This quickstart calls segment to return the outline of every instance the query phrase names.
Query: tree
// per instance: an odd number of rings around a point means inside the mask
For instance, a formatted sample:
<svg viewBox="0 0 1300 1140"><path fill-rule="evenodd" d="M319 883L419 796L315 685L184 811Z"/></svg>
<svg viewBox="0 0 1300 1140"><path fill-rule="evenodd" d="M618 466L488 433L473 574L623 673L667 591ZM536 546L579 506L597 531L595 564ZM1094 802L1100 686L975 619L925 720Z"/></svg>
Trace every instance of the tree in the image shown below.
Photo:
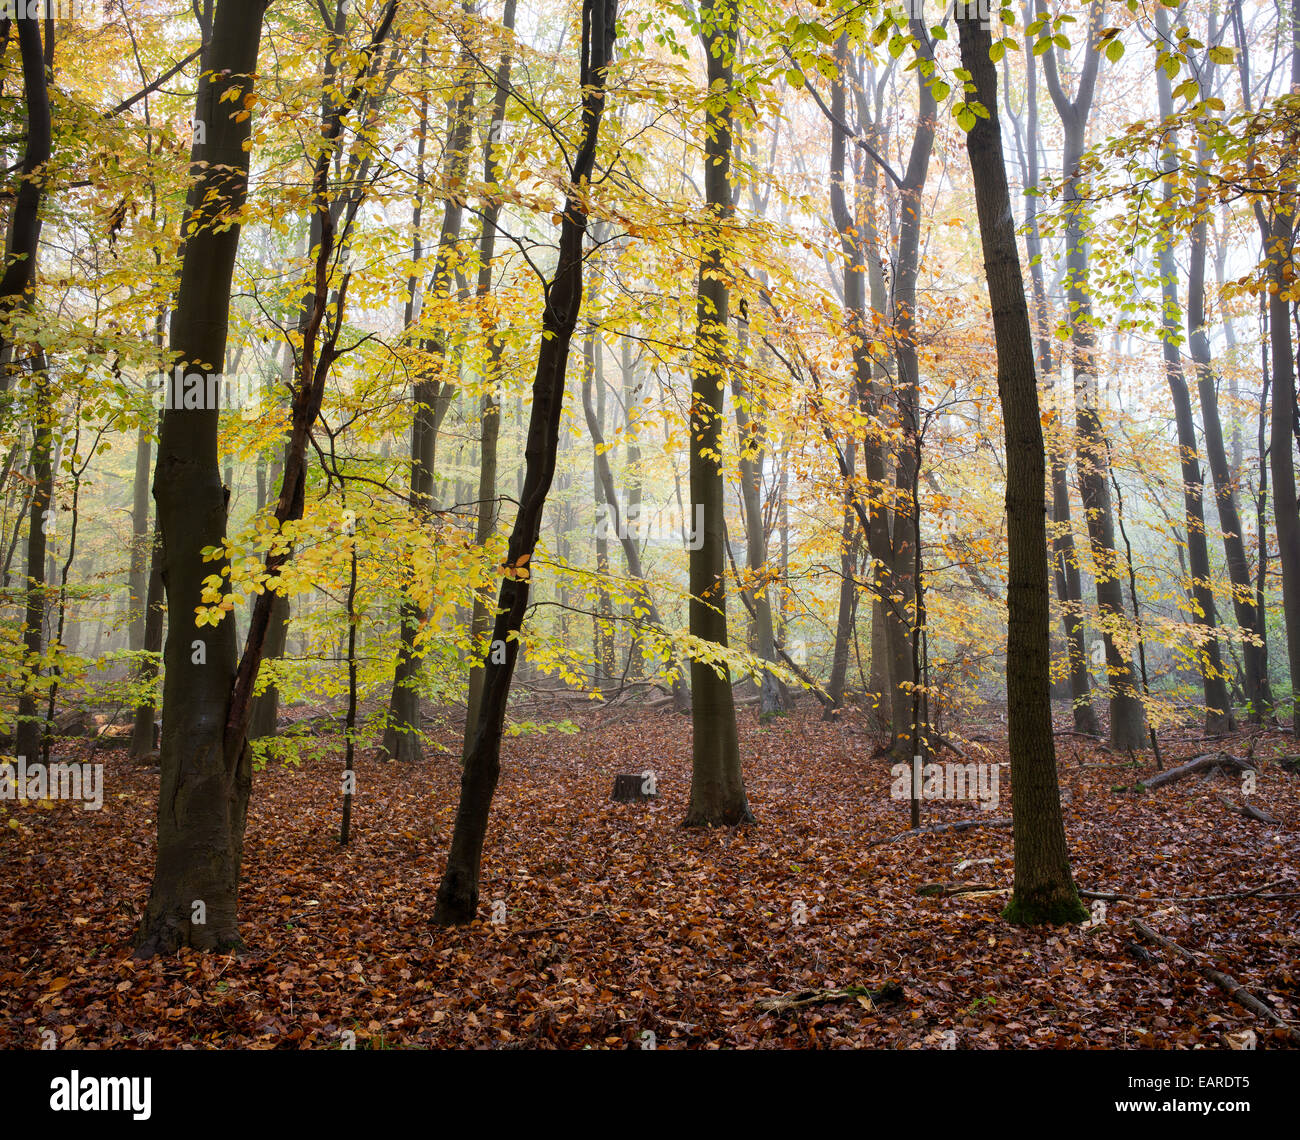
<svg viewBox="0 0 1300 1140"><path fill-rule="evenodd" d="M426 359L414 386L410 447L411 454L410 477L411 503L417 517L427 521L433 508L434 475L437 437L455 384L441 375L446 356L444 336L426 340L421 347ZM467 170L472 126L473 85L465 81L462 68L461 85L449 101L445 176L448 186L432 276L426 294L434 298L449 291L453 280L453 259L462 224L465 203L458 188ZM411 596L402 601L399 648L382 748L384 754L395 760L418 761L421 757L418 683L421 659L414 643L424 616ZM413 226L416 235L406 311L406 326L411 328L419 287L416 267L420 258L419 229L423 187L423 122L418 163L419 179Z"/></svg>
<svg viewBox="0 0 1300 1140"><path fill-rule="evenodd" d="M465 757L459 801L448 860L438 891L433 921L443 926L472 922L477 909L480 865L492 800L500 772L500 747L512 676L520 648L519 638L529 597L530 562L540 534L544 504L555 473L568 355L583 296L583 245L587 224L586 200L594 164L616 29L615 0L583 0L580 80L582 89L581 138L568 173L569 184L561 217L557 267L545 290L543 337L537 360L525 454L524 486L509 540L491 639L483 670L482 696L473 741Z"/></svg>
<svg viewBox="0 0 1300 1140"><path fill-rule="evenodd" d="M1174 407L1179 445L1194 621L1204 635L1196 654L1202 680L1206 711L1206 732L1212 735L1222 735L1235 727L1217 636L1216 606L1211 577L1203 503L1203 488L1196 428L1180 352L1178 278L1174 255L1173 233L1159 241L1158 256L1162 295L1162 345L1166 377ZM1173 199L1177 164L1174 152L1174 137L1171 132L1163 155L1166 174L1163 190L1163 204L1167 210ZM1164 67L1155 69L1161 117L1169 120L1173 113L1171 81ZM1156 29L1163 40L1169 37L1169 22L1164 6L1156 5Z"/></svg>
<svg viewBox="0 0 1300 1140"><path fill-rule="evenodd" d="M284 539L284 525L301 520L305 503L308 436L318 417L344 318L348 273L331 295L328 278L337 243L345 247L354 209L340 233L328 177L346 116L366 97L395 15L397 0L388 0L361 55L364 62L358 75L327 103L311 177L314 280L298 358L283 475L274 515L277 537L265 554L243 652L235 662L235 631L222 603L211 613L205 556L215 549L218 572L229 565L225 542L227 496L216 460L220 407L168 409L164 416L154 481L169 606L169 631L165 653L164 707L157 859L153 887L138 937L137 955L147 956L188 945L203 949L224 948L239 942L236 905L252 764L247 735L254 691L277 594L275 588L293 545ZM232 221L246 200L252 95L263 7L240 0L219 0L196 118L209 125L205 151L196 136L193 163L204 162L187 204L194 219L184 250L170 345L184 365L207 372L225 357L230 286L240 230ZM329 30L341 38L346 18L341 4ZM195 612L213 631L194 639Z"/></svg>
<svg viewBox="0 0 1300 1140"><path fill-rule="evenodd" d="M169 620L165 646L161 775L155 872L148 904L137 937L138 956L168 953L183 945L219 950L239 943L236 908L252 762L242 738L229 748L224 730L236 666L235 630L232 621L198 632L194 618L211 564L203 562L203 549L221 545L225 536L227 499L217 456L218 408L172 408L163 415L153 484ZM230 289L240 233L237 217L246 199L252 119L244 108L252 99L265 0L218 0L197 93L195 118L207 128L195 138L191 158L194 181L186 202L186 235L169 345L182 367L204 373L225 360Z"/></svg>
<svg viewBox="0 0 1300 1140"><path fill-rule="evenodd" d="M1012 897L1003 915L1011 922L1029 925L1082 921L1088 916L1074 888L1061 810L1050 706L1049 599L1045 498L1046 469L1032 338L1004 164L990 32L978 18L958 17L962 63L973 79L967 86L982 107L968 133L967 141L996 340L999 396L1003 411L1007 463L1006 492L1009 563L1008 591L1007 690L1014 827L1014 880Z"/></svg>
<svg viewBox="0 0 1300 1140"><path fill-rule="evenodd" d="M728 296L725 230L733 211L728 175L732 151L733 73L738 37L739 6L736 0L708 0L700 6L700 35L704 48L709 92L705 111L704 164L705 221L701 229L701 256L698 285L697 328L692 374L689 471L693 525L701 532L689 556L690 576L689 626L693 638L727 648L724 493L721 459L728 314ZM731 825L753 821L745 793L729 671L724 661L703 660L697 653L691 660L692 720L693 725L691 797L684 826Z"/></svg>
<svg viewBox="0 0 1300 1140"><path fill-rule="evenodd" d="M1038 203L1040 132L1036 57L1031 48L1025 54L1026 84L1026 137L1022 148L1019 130L1014 134L1020 155L1025 198L1026 251L1030 265L1037 350L1037 367L1045 392L1052 394L1046 411L1052 431L1048 444L1050 453L1052 544L1053 576L1065 635L1074 730L1088 736L1101 735L1093 700L1085 639L1080 572L1072 525L1066 451L1055 396L1056 358L1053 352ZM1028 23L1029 4L1022 5Z"/></svg>
<svg viewBox="0 0 1300 1140"><path fill-rule="evenodd" d="M1076 411L1078 476L1087 521L1110 690L1110 742L1119 751L1134 751L1146 746L1144 716L1132 662L1119 640L1125 618L1109 482L1109 452L1100 411L1097 384L1097 341L1089 289L1089 259L1080 178L1086 125L1092 108L1101 55L1099 47L1103 5L1092 6L1084 59L1073 101L1065 93L1045 6L1039 3L1037 43L1050 43L1042 55L1048 89L1063 126L1063 201L1066 209L1067 282Z"/></svg>

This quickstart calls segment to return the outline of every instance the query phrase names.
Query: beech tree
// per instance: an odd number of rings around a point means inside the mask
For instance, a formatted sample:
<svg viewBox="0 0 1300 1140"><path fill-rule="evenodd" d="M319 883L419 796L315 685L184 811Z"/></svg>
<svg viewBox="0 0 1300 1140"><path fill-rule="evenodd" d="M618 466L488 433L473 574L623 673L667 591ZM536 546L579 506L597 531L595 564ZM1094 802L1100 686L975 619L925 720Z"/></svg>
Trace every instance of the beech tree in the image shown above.
<svg viewBox="0 0 1300 1140"><path fill-rule="evenodd" d="M739 4L730 0L708 0L700 5L700 36L704 49L708 87L703 144L705 218L701 231L695 358L692 369L689 469L693 525L703 531L690 553L690 631L693 637L725 649L727 642L723 477L721 457L729 297L726 258L726 225L733 211L728 175L732 152L733 73L738 37ZM693 722L691 796L685 826L730 825L753 821L745 793L730 676L726 662L693 656L690 666Z"/></svg>
<svg viewBox="0 0 1300 1140"><path fill-rule="evenodd" d="M617 14L615 0L583 0L580 66L581 102L581 134L568 175L568 185L560 226L557 268L546 287L542 338L534 380L520 506L509 538L489 650L483 666L482 693L472 743L466 753L456 818L447 864L439 888L432 921L443 926L472 922L477 911L480 867L493 794L499 777L501 740L511 681L520 648L520 635L528 602L532 558L539 537L545 500L554 476L569 349L583 298L583 257L588 215L586 199L595 162L609 68L613 57ZM493 644L503 647L503 653L492 652Z"/></svg>
<svg viewBox="0 0 1300 1140"><path fill-rule="evenodd" d="M1009 743L1011 756L1015 855L1013 893L1003 917L1025 925L1083 921L1088 915L1074 888L1061 810L1050 703L1049 598L1045 498L1046 470L1031 327L1021 271L1003 155L991 34L978 17L957 20L963 65L972 77L968 89L983 108L968 131L967 142L997 347L998 389L1004 417L1007 464L1008 585L1007 690Z"/></svg>
<svg viewBox="0 0 1300 1140"><path fill-rule="evenodd" d="M236 909L252 761L243 738L227 741L227 713L237 662L233 622L197 631L194 618L210 568L202 558L202 549L221 545L226 533L227 493L221 479L217 450L218 409L168 409L162 419L154 486L169 621L165 646L161 775L154 881L137 938L137 955L172 953L180 945L219 950L239 943ZM196 101L195 118L207 128L195 138L191 158L194 180L186 204L186 235L169 345L183 368L203 371L225 361L230 289L240 232L237 216L246 199L252 119L239 111L253 92L265 0L217 0Z"/></svg>

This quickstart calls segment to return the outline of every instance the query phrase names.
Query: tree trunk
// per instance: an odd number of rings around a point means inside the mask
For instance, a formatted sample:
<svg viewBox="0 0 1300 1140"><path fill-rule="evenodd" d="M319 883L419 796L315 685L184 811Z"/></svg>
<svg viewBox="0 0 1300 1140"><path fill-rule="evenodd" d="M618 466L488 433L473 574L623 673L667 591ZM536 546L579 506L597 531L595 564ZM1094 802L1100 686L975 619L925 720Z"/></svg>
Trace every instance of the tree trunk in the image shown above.
<svg viewBox="0 0 1300 1140"><path fill-rule="evenodd" d="M587 220L582 197L594 164L600 118L604 107L605 78L614 43L616 16L615 0L583 0L582 101L582 139L569 176L575 190L568 194L562 219L556 272L548 286L525 452L525 472L519 510L509 539L492 638L505 646L504 662L490 652L484 666L483 693L472 744L466 756L452 841L432 920L440 926L471 922L477 910L480 865L491 805L500 771L500 746L511 679L520 648L519 635L528 602L531 558L540 534L544 504L555 472L568 352L582 300L583 246Z"/></svg>
<svg viewBox="0 0 1300 1140"><path fill-rule="evenodd" d="M727 346L728 290L725 278L723 228L733 212L728 176L732 145L732 71L738 39L738 9L733 0L703 0L699 8L708 82L712 96L707 107L703 149L705 207L708 218L703 227L690 418L689 480L695 542L689 556L689 628L693 637L727 647L724 479L720 460ZM724 665L691 659L693 741L690 803L683 826L731 825L753 821L745 793L729 669Z"/></svg>
<svg viewBox="0 0 1300 1140"><path fill-rule="evenodd" d="M766 439L765 408L746 383L743 369L738 368L733 375L733 400L740 450L738 469L745 528L747 569L750 584L746 592L754 617L754 650L764 662L776 663L775 636L768 582L766 518L762 500L763 471ZM785 684L765 669L758 684L760 720L766 720L788 711L790 700ZM742 358L748 342L748 320L739 322Z"/></svg>
<svg viewBox="0 0 1300 1140"><path fill-rule="evenodd" d="M1038 372L1048 398L1047 412L1053 429L1049 442L1050 460L1053 577L1065 634L1074 731L1100 737L1100 728L1092 698L1082 603L1082 588L1072 525L1067 466L1061 434L1062 425L1056 410L1054 358L1038 216L1039 154L1040 125L1037 95L1037 61L1027 42L1026 59L1026 98L1027 126L1023 166L1026 188L1035 188L1035 193L1025 193L1026 249L1029 258L1035 313Z"/></svg>
<svg viewBox="0 0 1300 1140"><path fill-rule="evenodd" d="M33 365L33 436L32 459L33 492L29 508L25 584L25 610L22 634L25 670L30 669L32 674L25 679L18 703L14 753L36 763L42 755L43 725L38 712L37 696L47 608L47 535L57 525L53 499L52 432L52 409L45 353L38 350Z"/></svg>
<svg viewBox="0 0 1300 1140"><path fill-rule="evenodd" d="M1203 504L1203 488L1197 435L1188 388L1181 361L1178 315L1180 311L1173 240L1161 240L1158 255L1162 292L1163 353L1166 376L1174 408L1179 444L1192 598L1194 605L1193 620L1200 630L1196 652L1206 707L1206 733L1217 736L1232 731L1235 726L1217 635L1216 605L1212 585ZM1171 80L1163 68L1155 69L1161 118L1167 120L1173 116ZM1177 169L1172 135L1167 137L1161 165L1171 177ZM1155 14L1158 33L1167 38L1169 19L1165 8L1157 4ZM1166 205L1174 195L1174 184L1167 178L1162 189Z"/></svg>
<svg viewBox="0 0 1300 1140"><path fill-rule="evenodd" d="M206 577L227 567L226 561L204 562L201 550L225 542L227 503L217 460L219 409L168 409L163 416L154 484L169 619L165 653L161 774L155 872L148 905L137 937L137 955L169 954L179 947L224 948L239 944L236 908L251 765L245 741L226 742L226 721L236 667L235 629L228 620L198 631L194 618ZM187 216L195 222L186 239L169 345L182 365L196 368L225 360L230 289L241 226L230 221L246 201L252 117L237 118L229 112L252 94L264 9L264 0L218 0L198 90L195 119L207 125L204 140L194 142L191 161L196 176L187 201Z"/></svg>
<svg viewBox="0 0 1300 1140"><path fill-rule="evenodd" d="M1290 672L1288 705L1291 713L1293 734L1300 735L1300 518L1298 514L1292 436L1296 416L1295 367L1290 325L1291 299L1294 294L1294 220L1296 183L1285 182L1269 215L1258 202L1255 207L1268 264L1268 317L1272 370L1273 397L1270 450L1275 520L1282 577L1282 596ZM1290 19L1292 37L1290 80L1292 91L1300 86L1300 0L1291 0ZM1300 144L1300 132L1292 132L1291 145Z"/></svg>
<svg viewBox="0 0 1300 1140"><path fill-rule="evenodd" d="M1024 924L1073 922L1088 917L1073 885L1060 802L1050 705L1049 596L1044 492L1046 473L1032 340L1004 164L996 95L996 71L990 58L991 36L978 19L958 18L961 58L990 117L977 119L967 138L997 349L999 393L1003 411L1007 461L1008 591L1007 683L1014 828L1014 881L1012 897L1004 914L1008 921Z"/></svg>
<svg viewBox="0 0 1300 1140"><path fill-rule="evenodd" d="M1143 748L1146 742L1143 707L1137 691L1134 667L1116 634L1124 627L1124 606L1109 485L1109 453L1099 407L1096 372L1096 340L1088 282L1089 258L1082 201L1079 189L1079 169L1100 59L1099 43L1102 9L1097 7L1090 18L1086 53L1075 99L1070 102L1062 89L1054 45L1042 55L1050 92L1061 119L1064 134L1062 199L1066 215L1067 292L1071 321L1072 366L1076 408L1078 477L1089 533L1110 693L1110 742L1114 749L1127 752ZM1051 39L1047 31L1039 37Z"/></svg>
<svg viewBox="0 0 1300 1140"><path fill-rule="evenodd" d="M145 629L141 648L144 654L137 667L136 684L141 688L153 686L159 673L157 656L163 649L164 622L166 611L164 589L162 579L162 549L160 532L155 521L151 547L149 573L145 613ZM159 743L155 733L156 709L154 700L147 700L136 706L129 755L134 760L143 760L152 756L158 751Z"/></svg>
<svg viewBox="0 0 1300 1140"><path fill-rule="evenodd" d="M410 500L418 518L426 518L433 505L434 473L438 430L449 403L452 385L440 379L446 353L442 343L425 341L420 348L432 358L419 375L414 386L411 437ZM381 752L389 758L405 762L421 760L418 683L421 655L415 644L425 614L409 594L402 601L400 611L400 640ZM473 86L467 83L453 96L448 109L445 179L453 187L464 180L472 125ZM459 237L463 215L463 199L450 192L444 202L443 217L432 278L427 287L427 294L434 297L448 290L452 280L452 254ZM416 268L422 255L419 236L423 188L423 155L427 102L422 107L417 157L419 173L413 223L415 232L412 271L408 284L405 326L409 329L415 318L420 285Z"/></svg>
<svg viewBox="0 0 1300 1140"><path fill-rule="evenodd" d="M29 305L36 278L36 266L42 222L40 210L43 193L43 168L50 157L52 142L52 124L48 93L49 72L42 43L40 16L16 16L18 42L22 64L26 119L26 144L21 167L21 178L11 214L7 244L7 263L0 279L0 362L10 362L13 344L6 336L7 318L15 309ZM8 367L0 367L0 393L9 391ZM53 19L46 23L52 46Z"/></svg>

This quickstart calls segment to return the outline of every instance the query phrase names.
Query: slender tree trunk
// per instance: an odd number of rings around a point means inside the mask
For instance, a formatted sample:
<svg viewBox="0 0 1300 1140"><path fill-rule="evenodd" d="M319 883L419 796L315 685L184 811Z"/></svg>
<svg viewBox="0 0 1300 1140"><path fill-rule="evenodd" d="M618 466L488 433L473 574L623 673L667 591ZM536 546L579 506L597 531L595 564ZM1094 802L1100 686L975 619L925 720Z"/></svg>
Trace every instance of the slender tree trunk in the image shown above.
<svg viewBox="0 0 1300 1140"><path fill-rule="evenodd" d="M31 15L15 17L22 66L26 117L26 144L21 167L22 176L14 201L7 241L7 262L0 280L0 362L8 363L12 358L13 340L8 334L7 319L15 309L29 305L36 277L36 266L42 223L40 209L43 195L44 167L51 155L52 125L48 93L49 72L42 43L40 16ZM7 367L0 367L0 394L9 391L9 372ZM53 19L45 23L52 48ZM6 19L6 43L9 23Z"/></svg>
<svg viewBox="0 0 1300 1140"><path fill-rule="evenodd" d="M593 168L600 120L604 107L606 70L612 54L616 23L615 0L582 0L582 140L569 175L574 189L567 197L561 222L557 269L548 287L525 452L524 488L508 545L492 638L505 646L504 662L490 652L485 663L482 698L472 744L465 758L459 803L447 865L438 892L433 921L443 926L471 922L477 910L480 866L491 805L500 771L500 747L511 680L520 647L519 636L528 602L531 558L539 537L546 496L554 476L569 349L582 301L583 245L587 221L583 197Z"/></svg>
<svg viewBox="0 0 1300 1140"><path fill-rule="evenodd" d="M735 415L741 446L739 476L745 516L747 569L751 582L748 592L754 613L755 651L764 662L776 663L775 634L768 581L768 556L762 493L763 469L766 436L762 407L755 408L752 415L743 405L749 394L743 381L737 379L734 388ZM766 669L759 683L760 718L767 719L785 712L789 706L789 696L785 684Z"/></svg>
<svg viewBox="0 0 1300 1140"><path fill-rule="evenodd" d="M618 504L602 428L592 396L592 377L584 372L582 391L584 414L594 446L594 472L597 488L606 507L606 525L598 525L598 533L612 531L618 538L630 575L638 585L639 596L633 604L633 617L639 621L646 621L658 631L667 631L646 580L635 531L622 516ZM676 707L681 711L690 711L690 694L675 661L669 663L674 672L673 689Z"/></svg>
<svg viewBox="0 0 1300 1140"><path fill-rule="evenodd" d="M1052 431L1049 441L1050 461L1053 578L1065 633L1074 730L1089 736L1100 736L1100 728L1093 702L1086 646L1080 573L1071 519L1071 508L1065 447L1061 437L1063 426L1056 409L1054 358L1038 216L1039 154L1040 126L1037 91L1037 62L1031 48L1025 51L1027 125L1024 162L1026 188L1035 188L1035 193L1025 193L1026 239L1034 301L1038 373L1048 399L1047 413Z"/></svg>
<svg viewBox="0 0 1300 1140"><path fill-rule="evenodd" d="M625 419L625 485L627 493L627 528L633 536L634 545L639 539L642 507L641 458L638 435L640 420L639 395L643 386L637 378L631 334L620 337L620 368ZM634 624L629 623L628 676L638 680L644 673L640 641ZM630 601L625 614L630 618L635 617L636 604ZM631 573L631 563L625 559L626 572Z"/></svg>
<svg viewBox="0 0 1300 1140"><path fill-rule="evenodd" d="M1290 674L1288 706L1292 715L1292 732L1300 736L1300 517L1298 513L1292 435L1297 413L1294 352L1291 337L1291 299L1295 292L1294 258L1296 183L1285 181L1269 212L1257 202L1255 208L1268 265L1268 317L1273 396L1270 448L1274 511L1282 579L1282 598ZM1290 82L1292 92L1300 88L1300 0L1290 0L1291 59ZM1300 131L1291 132L1292 148L1300 144Z"/></svg>
<svg viewBox="0 0 1300 1140"><path fill-rule="evenodd" d="M279 711L279 686L273 679L261 693L254 698L249 723L248 736L250 740L264 739L276 735ZM273 600L264 653L266 662L276 662L285 657L291 606L288 596L278 593ZM276 487L282 478L285 465L283 456L272 465L269 484ZM285 366L288 374L285 378L287 385L292 381L293 357L289 352L286 356Z"/></svg>
<svg viewBox="0 0 1300 1140"><path fill-rule="evenodd" d="M701 263L698 287L697 328L691 398L689 476L696 544L689 557L689 628L693 637L727 647L724 480L720 461L727 347L728 295L724 265L724 229L733 212L728 176L732 146L732 76L738 40L738 5L731 0L704 0L699 7L709 89L703 150L705 206L708 218L701 235ZM730 676L727 666L691 659L693 739L691 795L684 826L731 825L753 821L745 793Z"/></svg>
<svg viewBox="0 0 1300 1140"><path fill-rule="evenodd" d="M421 759L419 678L421 655L415 643L425 615L417 602L408 595L402 601L400 612L400 640L381 752L392 759L411 763ZM432 508L437 435L454 385L441 379L446 360L445 346L436 340L420 346L432 358L414 385L411 439L411 505L417 516L424 519ZM473 90L462 67L461 81L463 85L453 97L448 110L445 179L453 186L462 181L467 168L472 125ZM463 198L450 191L444 201L443 217L432 278L427 287L429 297L449 291L452 280L452 255L460 234L463 216ZM421 256L419 229L423 195L422 158L425 129L421 129L419 143L420 178L413 224L415 231L412 274L408 283L406 327L414 320L419 284L416 268ZM423 104L421 119L427 122L427 104Z"/></svg>
<svg viewBox="0 0 1300 1140"><path fill-rule="evenodd" d="M158 657L163 648L164 621L166 614L165 596L162 578L162 553L161 534L155 521L151 546L145 614L145 628L141 648L144 654L139 664L136 676L137 686L151 690L159 674ZM155 738L156 710L155 702L151 698L136 706L129 755L134 760L140 761L156 756L159 742Z"/></svg>
<svg viewBox="0 0 1300 1140"><path fill-rule="evenodd" d="M38 350L33 365L32 387L34 399L32 410L33 436L32 459L33 492L30 502L26 551L25 610L22 634L25 668L32 674L25 679L18 703L14 753L36 763L42 754L43 729L37 703L47 607L47 535L57 525L53 502L52 423L53 412L45 353Z"/></svg>
<svg viewBox="0 0 1300 1140"><path fill-rule="evenodd" d="M1113 748L1125 752L1143 749L1146 737L1142 703L1137 691L1135 670L1119 636L1125 625L1123 594L1109 485L1109 455L1101 414L1096 369L1096 335L1092 320L1086 221L1079 185L1084 138L1100 62L1099 41L1102 10L1098 5L1090 17L1085 60L1073 102L1063 93L1054 46L1042 54L1049 89L1063 126L1063 203L1066 214L1067 296L1071 319L1072 366L1076 408L1078 477L1089 533L1110 693L1110 741ZM1051 39L1047 31L1039 37Z"/></svg>
<svg viewBox="0 0 1300 1140"><path fill-rule="evenodd" d="M151 546L150 537L151 510L150 493L150 477L152 465L152 436L149 427L142 426L137 433L136 463L133 484L132 541L128 584L131 608L131 618L129 630L129 645L132 652L139 652L143 647L146 619L146 597Z"/></svg>
<svg viewBox="0 0 1300 1140"><path fill-rule="evenodd" d="M978 19L957 19L963 65L972 75L977 97L990 116L977 119L967 138L997 348L998 382L1006 438L1008 547L1009 551L1007 681L1014 829L1014 892L1003 917L1021 924L1076 922L1087 917L1073 883L1060 803L1050 704L1049 599L1044 491L1046 474L1032 338L1004 164L996 92L996 70L990 58L991 36Z"/></svg>
<svg viewBox="0 0 1300 1140"><path fill-rule="evenodd" d="M1180 309L1172 234L1160 241L1158 257L1162 291L1162 345L1166 378L1173 402L1179 445L1194 621L1200 632L1196 652L1206 707L1206 733L1218 736L1233 730L1235 726L1217 635L1216 605L1212 583L1203 505L1203 485L1196 428L1180 350ZM1173 118L1172 82L1163 68L1155 68L1161 119ZM1170 177L1176 173L1177 161L1170 135L1162 159L1163 168ZM1163 38L1169 35L1169 20L1164 6L1156 5L1156 29ZM1174 183L1167 177L1162 192L1167 205L1174 195Z"/></svg>

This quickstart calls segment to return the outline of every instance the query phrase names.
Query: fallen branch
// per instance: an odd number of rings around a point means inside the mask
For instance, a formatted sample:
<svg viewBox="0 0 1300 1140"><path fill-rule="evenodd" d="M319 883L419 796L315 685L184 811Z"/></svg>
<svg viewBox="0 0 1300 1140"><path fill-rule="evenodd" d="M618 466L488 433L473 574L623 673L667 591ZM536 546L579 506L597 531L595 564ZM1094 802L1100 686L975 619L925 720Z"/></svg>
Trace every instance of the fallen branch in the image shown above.
<svg viewBox="0 0 1300 1140"><path fill-rule="evenodd" d="M922 885L916 889L915 894L924 897L948 897L975 892L993 892L999 890L995 884L966 884L935 882Z"/></svg>
<svg viewBox="0 0 1300 1140"><path fill-rule="evenodd" d="M538 926L511 931L507 928L506 932L514 936L522 936L548 932L574 922L579 922L600 917L609 917L609 912L605 910L598 910L587 914L577 915L566 918L558 919L552 922Z"/></svg>
<svg viewBox="0 0 1300 1140"><path fill-rule="evenodd" d="M1219 793L1214 794L1219 803L1229 810L1246 818L1268 824L1278 824L1279 820L1265 813L1253 805L1248 803L1238 804Z"/></svg>
<svg viewBox="0 0 1300 1140"><path fill-rule="evenodd" d="M1201 963L1195 954L1155 931L1139 920L1133 919L1132 926L1147 941L1171 951L1193 966L1206 977L1210 979L1234 1000L1258 1016L1264 1017L1278 1027L1284 1029L1293 1042L1300 1043L1300 1031L1286 1022L1273 1010L1238 983L1235 979L1212 967Z"/></svg>
<svg viewBox="0 0 1300 1140"><path fill-rule="evenodd" d="M875 990L862 986L851 986L840 989L807 990L792 994L758 1000L755 1004L758 1009L767 1012L785 1012L794 1009L845 1001L864 999L872 1006L879 1002L891 1002L902 1001L904 997L902 986L895 982L887 982Z"/></svg>
<svg viewBox="0 0 1300 1140"><path fill-rule="evenodd" d="M1198 773L1221 767L1230 767L1242 771L1256 771L1256 764L1250 760L1244 760L1226 753L1219 752L1198 756L1178 766L1167 770L1147 780L1141 781L1139 786L1147 790L1173 783Z"/></svg>
<svg viewBox="0 0 1300 1140"><path fill-rule="evenodd" d="M909 830L890 837L869 841L868 847L896 842L900 840L918 835L950 831L959 831L982 827L1000 828L1011 827L1013 822L1011 818L998 818L987 820L974 820L934 825Z"/></svg>
<svg viewBox="0 0 1300 1140"><path fill-rule="evenodd" d="M1245 891L1195 896L1167 895L1148 895L1138 896L1116 892L1105 892L1076 889L1080 897L1105 901L1167 901L1190 902L1222 901L1252 898L1276 899L1294 897L1294 893L1268 894L1263 893L1274 887L1290 883L1285 879L1268 883Z"/></svg>
<svg viewBox="0 0 1300 1140"><path fill-rule="evenodd" d="M930 732L930 739L936 756L943 748L947 748L960 758L965 760L966 756L965 751L954 742L947 737L937 732Z"/></svg>

